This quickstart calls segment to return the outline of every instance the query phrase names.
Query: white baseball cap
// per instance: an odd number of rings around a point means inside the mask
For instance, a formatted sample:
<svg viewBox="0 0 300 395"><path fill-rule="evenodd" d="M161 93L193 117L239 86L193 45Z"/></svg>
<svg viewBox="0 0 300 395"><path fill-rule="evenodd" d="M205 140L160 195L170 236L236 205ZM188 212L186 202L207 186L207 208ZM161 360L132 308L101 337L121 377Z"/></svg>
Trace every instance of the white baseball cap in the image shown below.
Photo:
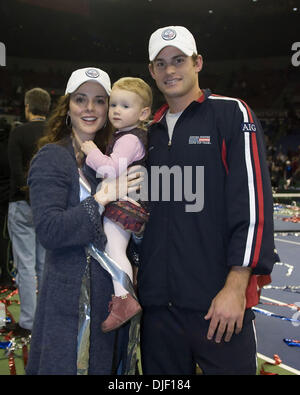
<svg viewBox="0 0 300 395"><path fill-rule="evenodd" d="M64 94L72 93L82 84L88 81L94 81L99 83L105 90L109 97L111 90L111 83L109 75L104 71L98 68L92 67L88 67L76 70L72 73L68 81L66 89Z"/></svg>
<svg viewBox="0 0 300 395"><path fill-rule="evenodd" d="M181 26L169 26L167 27L160 28L153 33L150 38L149 43L149 57L150 61L153 61L160 51L167 46L173 46L177 48L182 51L185 55L190 56L197 53L196 43L194 38L190 31L186 28Z"/></svg>

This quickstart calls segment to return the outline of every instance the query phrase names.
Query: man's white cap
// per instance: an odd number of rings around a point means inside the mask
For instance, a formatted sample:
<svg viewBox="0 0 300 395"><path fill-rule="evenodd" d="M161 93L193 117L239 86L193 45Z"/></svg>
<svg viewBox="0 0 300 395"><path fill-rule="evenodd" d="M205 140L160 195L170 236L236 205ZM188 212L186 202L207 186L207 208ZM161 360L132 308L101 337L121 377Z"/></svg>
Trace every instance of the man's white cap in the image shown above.
<svg viewBox="0 0 300 395"><path fill-rule="evenodd" d="M160 28L153 33L150 38L149 43L149 57L150 61L153 61L160 51L167 46L173 46L177 48L182 51L185 55L190 56L197 53L196 43L194 38L190 31L184 27L180 26L167 26L169 27Z"/></svg>
<svg viewBox="0 0 300 395"><path fill-rule="evenodd" d="M99 83L105 90L109 97L111 90L111 83L109 75L104 71L98 68L92 67L88 67L76 70L72 73L68 81L66 89L64 94L72 93L82 84L88 81L94 81Z"/></svg>

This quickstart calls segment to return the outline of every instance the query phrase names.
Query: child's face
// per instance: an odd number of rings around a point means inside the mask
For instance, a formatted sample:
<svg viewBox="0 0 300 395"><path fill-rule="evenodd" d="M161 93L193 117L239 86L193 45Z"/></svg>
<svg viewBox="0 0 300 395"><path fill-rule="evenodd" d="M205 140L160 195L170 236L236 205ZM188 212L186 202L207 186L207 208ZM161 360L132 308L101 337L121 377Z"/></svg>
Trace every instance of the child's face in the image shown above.
<svg viewBox="0 0 300 395"><path fill-rule="evenodd" d="M141 121L145 119L145 109L143 106L142 100L139 95L133 92L117 88L113 88L111 92L109 104L109 118L113 126L118 129L122 129L133 126L137 125Z"/></svg>

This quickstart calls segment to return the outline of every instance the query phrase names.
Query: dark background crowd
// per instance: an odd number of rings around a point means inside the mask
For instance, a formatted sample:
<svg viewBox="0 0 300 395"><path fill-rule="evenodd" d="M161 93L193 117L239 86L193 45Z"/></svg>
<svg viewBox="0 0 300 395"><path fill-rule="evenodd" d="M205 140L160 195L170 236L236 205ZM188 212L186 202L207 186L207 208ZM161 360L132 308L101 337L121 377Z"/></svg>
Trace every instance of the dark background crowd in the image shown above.
<svg viewBox="0 0 300 395"><path fill-rule="evenodd" d="M213 92L243 99L253 108L261 122L265 133L266 149L272 183L274 190L289 189L300 189L300 69L292 66L281 69L248 70L246 66L242 66L239 70L217 73L206 72L205 67L200 77L200 87L205 88L210 88ZM0 70L0 138L2 142L7 138L11 129L24 122L24 95L27 90L38 86L47 90L51 95L53 107L61 93L69 72L61 70L36 71L32 69L12 69L3 66ZM153 113L162 103L162 98L146 72L135 72L127 68L127 75L139 76L147 81L152 87L154 91L154 100ZM113 81L124 75L123 71L118 72L116 68L112 68L110 74Z"/></svg>
<svg viewBox="0 0 300 395"><path fill-rule="evenodd" d="M223 2L216 0L204 0L200 2L171 0L72 0L12 0L0 2L0 41L6 46L6 66L0 66L0 135L1 163L0 186L1 200L7 199L9 174L6 145L9 134L14 127L25 122L24 107L24 96L26 91L35 87L43 88L50 94L53 109L59 96L64 93L64 85L72 70L82 67L95 66L107 70L113 82L124 75L141 77L152 86L154 94L153 114L164 101L148 72L147 42L152 31L158 27L170 25L182 25L188 27L196 38L198 51L203 55L204 67L199 76L201 88L210 88L214 93L243 99L255 111L265 131L266 151L274 191L288 190L297 192L300 188L300 42L299 32L300 12L300 0L230 0ZM297 51L293 50L294 43Z"/></svg>

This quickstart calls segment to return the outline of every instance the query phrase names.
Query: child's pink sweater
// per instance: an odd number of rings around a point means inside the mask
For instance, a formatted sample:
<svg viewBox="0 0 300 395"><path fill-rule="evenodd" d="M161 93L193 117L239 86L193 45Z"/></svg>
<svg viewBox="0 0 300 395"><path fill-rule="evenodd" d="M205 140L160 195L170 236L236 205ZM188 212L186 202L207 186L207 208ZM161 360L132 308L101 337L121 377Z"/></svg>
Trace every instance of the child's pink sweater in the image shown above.
<svg viewBox="0 0 300 395"><path fill-rule="evenodd" d="M130 134L126 134L118 139L114 145L112 153L108 156L104 154L97 148L96 148L88 153L86 160L87 165L94 169L99 175L104 176L113 177L118 176L120 172L122 172L132 163L138 160L142 159L145 154L145 150L143 145L137 136Z"/></svg>

